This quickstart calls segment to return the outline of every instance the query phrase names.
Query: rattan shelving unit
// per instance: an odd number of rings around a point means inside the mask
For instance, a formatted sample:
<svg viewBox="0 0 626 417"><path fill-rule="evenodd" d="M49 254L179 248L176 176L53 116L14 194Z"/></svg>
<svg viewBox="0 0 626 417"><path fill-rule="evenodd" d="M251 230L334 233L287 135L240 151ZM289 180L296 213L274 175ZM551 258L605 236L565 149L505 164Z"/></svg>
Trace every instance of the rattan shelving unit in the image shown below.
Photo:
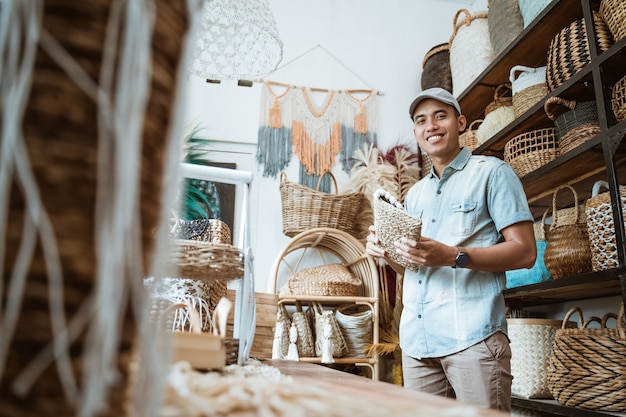
<svg viewBox="0 0 626 417"><path fill-rule="evenodd" d="M610 296L619 296L626 301L626 243L619 191L619 179L626 182L626 146L623 142L626 131L626 120L609 126L611 87L626 74L626 38L619 40L603 53L599 54L594 33L589 33L591 60L586 66L486 142L475 149L473 153L502 156L505 144L515 136L536 129L554 126L547 117L543 108L546 99L554 96L578 100L593 100L597 102L601 131L597 136L538 169L521 177L534 217L539 220L546 208L550 206L553 189L567 183L576 189L580 205L590 196L593 185L598 179L609 182L620 267L608 270L583 274L505 290L506 303L513 308L519 308ZM496 58L458 98L469 122L481 118L486 105L492 100L494 88L508 79L510 69L516 65L535 67L546 65L550 42L561 30L575 20L584 18L588 29L592 27L592 10L599 10L600 0L554 0ZM562 406L552 400L529 400L514 397L512 405L553 415L574 416L606 416L612 414ZM574 205L572 194L563 193L558 202L560 208Z"/></svg>
<svg viewBox="0 0 626 417"><path fill-rule="evenodd" d="M288 306L307 306L314 302L319 303L326 308L336 308L342 305L353 304L367 306L372 312L372 344L377 344L379 340L379 281L378 268L373 258L365 254L365 248L361 242L351 235L338 229L328 228L314 228L295 235L278 255L273 265L269 280L273 284L269 291L279 293L278 303ZM361 279L364 285L364 292L362 296L338 296L282 295L278 292L294 273L307 267L333 263L339 262L345 265L353 274ZM371 377L375 380L379 380L379 358L376 354L370 357L363 356L334 358L336 364L352 364L369 368L371 372ZM321 357L300 357L300 361L314 363L321 363Z"/></svg>

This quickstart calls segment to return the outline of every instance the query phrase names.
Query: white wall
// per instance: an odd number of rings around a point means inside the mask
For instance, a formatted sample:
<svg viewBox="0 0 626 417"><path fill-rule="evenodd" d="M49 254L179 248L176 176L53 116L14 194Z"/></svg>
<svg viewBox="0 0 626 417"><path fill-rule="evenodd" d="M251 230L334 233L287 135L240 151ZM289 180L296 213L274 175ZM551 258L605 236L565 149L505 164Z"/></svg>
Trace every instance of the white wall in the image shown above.
<svg viewBox="0 0 626 417"><path fill-rule="evenodd" d="M471 6L458 2L438 0L269 0L283 44L283 60L277 71L262 78L302 86L335 89L376 89L384 94L378 98L378 146L384 150L397 143L413 143L412 128L408 114L408 105L420 89L421 63L424 56L431 47L449 40L453 30L452 23L455 13L463 7L471 11L487 10L487 0L478 0ZM215 141L215 161L237 160L239 169L251 170L254 174L252 196L252 233L256 291L267 291L268 285L267 279L276 256L289 240L283 233L278 179L263 178L254 157L259 117L260 83L254 83L253 87L238 87L235 81L224 81L220 84L209 84L192 74L188 78L189 97L188 112L188 124L202 126L200 136ZM298 162L294 157L287 170L288 179L296 181L298 177ZM334 172L341 191L348 179L338 166ZM321 101L323 94L317 93L315 99Z"/></svg>

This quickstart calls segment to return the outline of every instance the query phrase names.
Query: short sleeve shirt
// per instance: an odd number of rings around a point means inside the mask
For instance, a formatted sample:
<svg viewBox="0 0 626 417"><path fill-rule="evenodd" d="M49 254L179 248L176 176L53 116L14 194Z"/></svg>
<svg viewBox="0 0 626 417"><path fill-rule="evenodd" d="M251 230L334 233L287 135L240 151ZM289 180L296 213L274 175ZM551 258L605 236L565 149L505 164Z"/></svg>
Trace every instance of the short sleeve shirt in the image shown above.
<svg viewBox="0 0 626 417"><path fill-rule="evenodd" d="M471 247L489 247L503 240L500 230L516 223L533 220L521 182L511 167L496 157L472 155L468 148L462 148L460 153L443 171L440 179L432 171L410 189L405 199L405 206L408 212L422 220L422 235L452 246ZM498 331L507 334L505 307L502 291L506 284L505 272L498 273L447 267L420 267L417 272L405 270L403 287L403 309L400 325L400 340L403 353L416 358L431 357L441 357L461 351L483 340Z"/></svg>

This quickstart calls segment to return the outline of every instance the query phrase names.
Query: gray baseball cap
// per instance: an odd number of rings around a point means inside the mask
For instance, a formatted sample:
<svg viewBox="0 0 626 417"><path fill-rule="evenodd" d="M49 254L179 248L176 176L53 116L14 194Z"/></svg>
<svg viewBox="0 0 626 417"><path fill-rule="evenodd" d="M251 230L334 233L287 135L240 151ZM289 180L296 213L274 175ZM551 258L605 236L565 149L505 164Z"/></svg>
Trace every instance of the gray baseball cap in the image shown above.
<svg viewBox="0 0 626 417"><path fill-rule="evenodd" d="M429 98L434 99L451 106L455 108L459 115L462 114L459 103L452 94L448 91L444 89L438 87L434 87L423 91L415 98L411 104L409 109L409 113L411 120L413 120L413 116L416 108L420 102L424 100Z"/></svg>

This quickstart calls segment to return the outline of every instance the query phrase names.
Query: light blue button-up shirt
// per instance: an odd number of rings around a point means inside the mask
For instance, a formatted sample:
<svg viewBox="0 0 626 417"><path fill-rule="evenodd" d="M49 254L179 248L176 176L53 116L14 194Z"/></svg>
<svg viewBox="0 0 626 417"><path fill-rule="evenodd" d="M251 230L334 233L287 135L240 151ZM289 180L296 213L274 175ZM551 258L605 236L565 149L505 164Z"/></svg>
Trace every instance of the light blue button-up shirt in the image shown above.
<svg viewBox="0 0 626 417"><path fill-rule="evenodd" d="M521 182L511 167L501 160L494 157L472 155L468 148L462 148L461 152L443 171L440 179L432 171L410 189L405 199L405 206L408 212L422 220L422 235L452 246L471 247L486 247L494 245L503 239L499 231L506 227L519 222L533 220ZM420 267L417 273L406 268L403 287L403 309L400 325L400 340L403 353L416 358L444 356L458 352L483 340L498 331L507 332L504 297L501 292L506 286L505 272L496 273L447 267Z"/></svg>

